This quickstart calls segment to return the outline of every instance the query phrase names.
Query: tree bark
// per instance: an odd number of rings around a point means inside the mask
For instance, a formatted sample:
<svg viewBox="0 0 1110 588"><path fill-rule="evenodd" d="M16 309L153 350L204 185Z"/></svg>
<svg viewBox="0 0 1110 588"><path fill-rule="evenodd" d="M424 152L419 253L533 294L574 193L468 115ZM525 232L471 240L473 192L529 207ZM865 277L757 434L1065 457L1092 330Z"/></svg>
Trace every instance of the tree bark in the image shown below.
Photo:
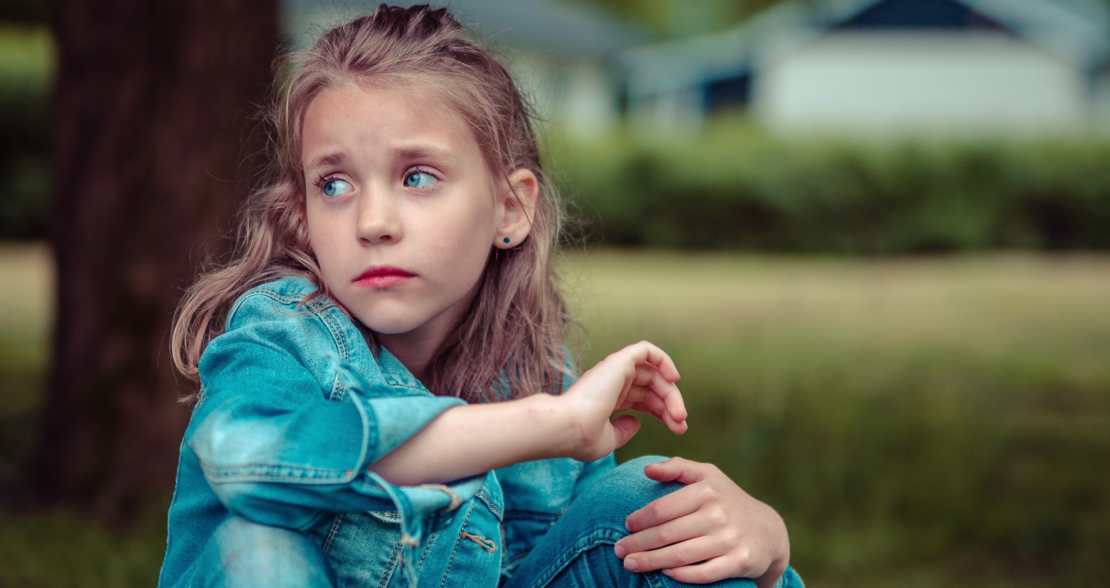
<svg viewBox="0 0 1110 588"><path fill-rule="evenodd" d="M165 497L174 480L179 443L190 412L176 401L186 382L174 373L168 350L168 329L180 296L206 258L226 253L227 243L219 237L248 190L252 171L243 156L257 152L262 142L248 139L254 109L265 100L277 35L276 0L58 0L53 13L59 60L54 109L53 145L55 178L50 231L58 271L52 364L40 438L30 467L39 498L78 507L113 525L126 524L149 499Z"/></svg>

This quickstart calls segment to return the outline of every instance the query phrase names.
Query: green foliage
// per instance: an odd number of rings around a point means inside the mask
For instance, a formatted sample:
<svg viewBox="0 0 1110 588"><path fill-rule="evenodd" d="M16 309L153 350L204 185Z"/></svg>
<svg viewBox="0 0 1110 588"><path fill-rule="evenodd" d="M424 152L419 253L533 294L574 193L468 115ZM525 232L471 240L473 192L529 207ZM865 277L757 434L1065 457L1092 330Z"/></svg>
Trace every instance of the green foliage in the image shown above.
<svg viewBox="0 0 1110 588"><path fill-rule="evenodd" d="M580 3L600 6L630 21L645 25L662 38L684 37L722 30L739 24L743 19L785 1L783 0L579 0L573 0Z"/></svg>
<svg viewBox="0 0 1110 588"><path fill-rule="evenodd" d="M49 87L53 66L53 46L49 31L44 27L0 25L0 239L31 239L45 237L47 209L50 187L49 136Z"/></svg>
<svg viewBox="0 0 1110 588"><path fill-rule="evenodd" d="M872 254L972 250L991 248L1044 249L1106 249L1110 240L1110 143L1075 141L1012 143L981 142L919 143L836 142L824 140L788 141L771 138L747 128L742 121L726 120L713 125L701 138L662 144L619 136L597 145L570 145L555 154L554 167L562 172L566 191L574 197L596 240L615 245L641 245L688 248L742 248L755 250L860 253Z"/></svg>

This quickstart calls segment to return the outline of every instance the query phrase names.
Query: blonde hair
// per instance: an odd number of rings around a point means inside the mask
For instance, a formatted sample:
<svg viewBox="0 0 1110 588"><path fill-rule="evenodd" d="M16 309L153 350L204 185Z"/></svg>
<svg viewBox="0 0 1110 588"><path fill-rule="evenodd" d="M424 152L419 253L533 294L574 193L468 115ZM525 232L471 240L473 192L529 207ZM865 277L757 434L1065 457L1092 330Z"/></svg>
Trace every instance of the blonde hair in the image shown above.
<svg viewBox="0 0 1110 588"><path fill-rule="evenodd" d="M264 118L271 130L269 183L251 195L242 211L234 258L229 264L204 273L185 295L174 321L170 350L178 371L199 383L197 364L208 342L223 331L225 318L235 299L254 286L289 274L306 276L318 286L314 296L329 295L307 235L305 205L306 188L301 159L301 132L305 112L314 98L327 88L349 83L430 90L463 119L474 134L493 177L507 179L514 170L529 169L539 181L539 193L532 216L530 237L511 249L492 248L477 293L460 324L447 336L428 366L425 384L436 395L457 396L470 402L522 396L536 392L558 393L569 370L564 341L573 324L556 284L550 260L559 241L564 214L560 196L542 169L531 113L507 70L485 49L468 40L464 28L444 9L390 7L383 4L372 13L326 31L311 47L289 54L280 63L291 72Z"/></svg>

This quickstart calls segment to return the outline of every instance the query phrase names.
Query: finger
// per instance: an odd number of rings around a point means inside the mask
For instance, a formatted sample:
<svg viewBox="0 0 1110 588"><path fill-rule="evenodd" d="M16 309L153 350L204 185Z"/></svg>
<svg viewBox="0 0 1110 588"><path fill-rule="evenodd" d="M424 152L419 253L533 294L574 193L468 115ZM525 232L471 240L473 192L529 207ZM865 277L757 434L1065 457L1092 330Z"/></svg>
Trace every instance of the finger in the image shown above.
<svg viewBox="0 0 1110 588"><path fill-rule="evenodd" d="M725 557L717 557L701 563L671 568L665 568L662 573L677 581L690 584L706 584L732 577L736 577L729 560Z"/></svg>
<svg viewBox="0 0 1110 588"><path fill-rule="evenodd" d="M663 419L672 433L679 435L685 433L688 429L688 425L684 417L680 420L676 420L670 411L663 413Z"/></svg>
<svg viewBox="0 0 1110 588"><path fill-rule="evenodd" d="M625 348L632 354L633 361L638 364L646 362L654 366L668 382L673 382L677 381L681 378L672 360L667 354L658 347L645 340Z"/></svg>
<svg viewBox="0 0 1110 588"><path fill-rule="evenodd" d="M661 377L657 369L652 365L648 363L640 363L635 366L635 374L633 378L633 385L643 386L647 386L653 382L657 376Z"/></svg>
<svg viewBox="0 0 1110 588"><path fill-rule="evenodd" d="M670 382L665 382L653 387L656 393L663 399L667 409L666 412L675 423L684 423L688 416L683 397L677 386Z"/></svg>
<svg viewBox="0 0 1110 588"><path fill-rule="evenodd" d="M638 402L632 405L630 409L653 417L661 422L664 422L662 415L659 411L654 409L643 402Z"/></svg>
<svg viewBox="0 0 1110 588"><path fill-rule="evenodd" d="M716 558L722 554L721 548L713 538L702 536L694 538L654 550L627 555L624 560L624 567L631 571L641 572L679 567L698 563L711 558Z"/></svg>
<svg viewBox="0 0 1110 588"><path fill-rule="evenodd" d="M667 406L665 400L660 396L651 388L642 386L633 385L629 389L620 406L615 407L614 411L627 410L631 408L637 403L646 405L653 414L662 420L663 415L667 412Z"/></svg>
<svg viewBox="0 0 1110 588"><path fill-rule="evenodd" d="M636 533L662 524L674 519L685 516L696 511L701 505L697 490L687 486L651 502L626 517L625 527L631 533Z"/></svg>
<svg viewBox="0 0 1110 588"><path fill-rule="evenodd" d="M664 402L659 397L652 394L646 394L638 401L630 403L626 400L627 406L617 407L614 412L618 412L622 410L633 410L649 415L666 424L671 431L676 434L682 434L688 430L688 426L685 421L677 422L673 419L667 411Z"/></svg>
<svg viewBox="0 0 1110 588"><path fill-rule="evenodd" d="M706 519L693 516L682 516L659 525L648 528L620 539L615 546L617 557L655 550L666 546L706 535L712 527Z"/></svg>
<svg viewBox="0 0 1110 588"><path fill-rule="evenodd" d="M619 448L629 441L640 429L640 423L638 419L631 415L621 415L612 419L610 422L614 436L614 440L613 449Z"/></svg>
<svg viewBox="0 0 1110 588"><path fill-rule="evenodd" d="M666 408L665 413L670 416L669 423L681 423L685 421L688 415L684 404L684 400L681 393L676 385L672 381L668 381L659 371L655 371L651 380L647 383L636 382L636 384L642 387L646 386L650 388L651 393L663 399Z"/></svg>
<svg viewBox="0 0 1110 588"><path fill-rule="evenodd" d="M676 457L667 460L645 466L645 475L651 479L662 482L675 481L688 485L702 481L712 473L714 468L709 464L702 463Z"/></svg>
<svg viewBox="0 0 1110 588"><path fill-rule="evenodd" d="M681 393L675 384L664 379L657 371L650 383L646 384L633 383L623 396L622 405L617 407L616 411L628 409L635 402L642 402L653 396L658 398L662 401L661 405L654 404L650 405L656 407L663 420L674 433L681 434L687 430L686 422L687 413Z"/></svg>
<svg viewBox="0 0 1110 588"><path fill-rule="evenodd" d="M652 413L655 416L661 420L666 411L666 406L663 399L654 394L645 394L641 401Z"/></svg>
<svg viewBox="0 0 1110 588"><path fill-rule="evenodd" d="M614 412L630 409L634 404L647 402L649 398L656 397L659 401L658 406L661 407L660 414L665 410L665 403L655 394L651 388L638 385L631 385L620 400L620 403L614 407Z"/></svg>

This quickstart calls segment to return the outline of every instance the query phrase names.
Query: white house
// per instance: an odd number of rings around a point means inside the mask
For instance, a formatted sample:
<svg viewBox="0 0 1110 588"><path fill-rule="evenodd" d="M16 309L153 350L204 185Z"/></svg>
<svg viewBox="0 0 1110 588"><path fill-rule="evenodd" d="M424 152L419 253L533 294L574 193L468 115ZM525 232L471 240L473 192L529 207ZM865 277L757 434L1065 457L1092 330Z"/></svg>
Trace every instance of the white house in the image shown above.
<svg viewBox="0 0 1110 588"><path fill-rule="evenodd" d="M623 51L652 40L645 30L625 23L608 13L585 4L545 0L443 0L403 1L388 2L404 6L425 3L448 7L460 21L497 49L525 90L531 95L542 118L565 129L568 134L583 141L603 136L618 123L620 115L620 82L612 74L612 61ZM313 37L326 27L355 15L371 12L380 2L366 0L346 1L341 5L331 0L283 0L284 29L300 42Z"/></svg>
<svg viewBox="0 0 1110 588"><path fill-rule="evenodd" d="M929 134L988 134L1037 136L1086 132L1110 114L1110 13L1105 4L1086 0L793 0L770 9L730 31L684 42L631 49L621 59L628 72L629 114L641 128L668 130L698 128L707 111L746 107L760 123L780 133Z"/></svg>

